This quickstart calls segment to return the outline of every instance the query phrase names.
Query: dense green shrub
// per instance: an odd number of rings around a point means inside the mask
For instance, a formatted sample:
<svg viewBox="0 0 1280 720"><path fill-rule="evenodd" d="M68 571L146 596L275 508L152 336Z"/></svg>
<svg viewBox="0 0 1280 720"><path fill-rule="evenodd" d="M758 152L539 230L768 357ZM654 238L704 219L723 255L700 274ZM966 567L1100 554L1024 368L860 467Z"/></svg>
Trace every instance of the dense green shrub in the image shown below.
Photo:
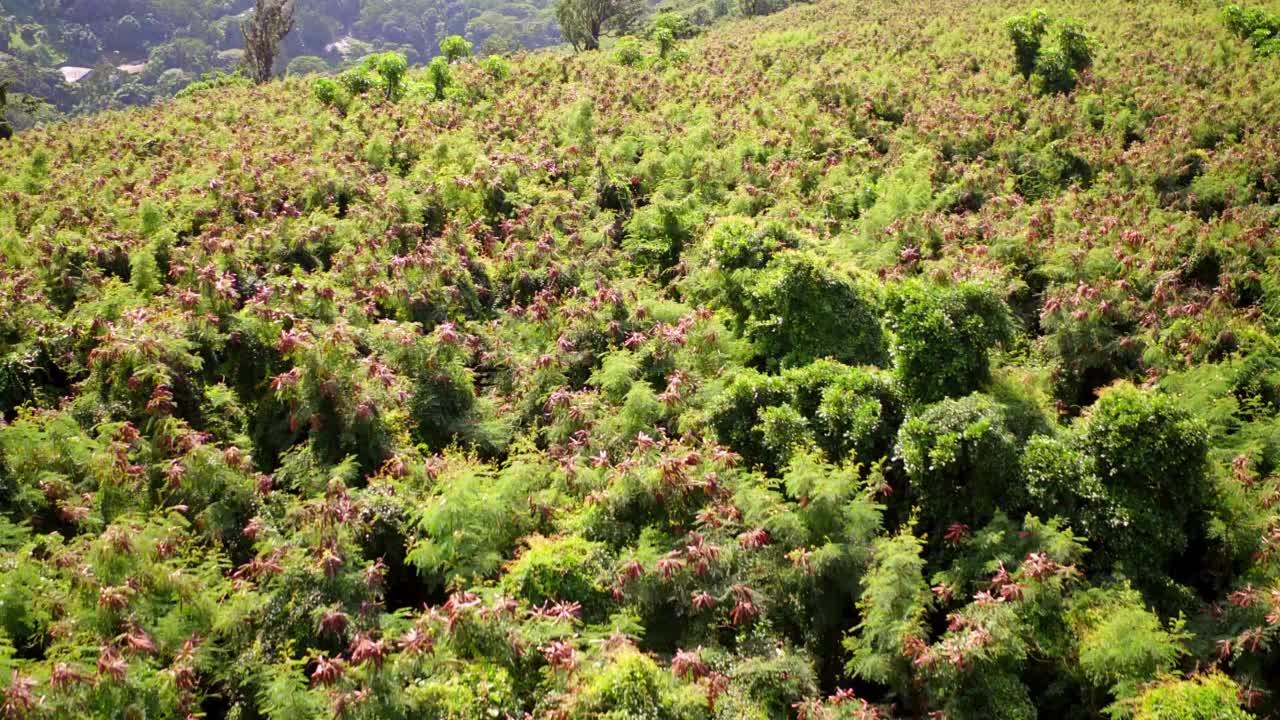
<svg viewBox="0 0 1280 720"><path fill-rule="evenodd" d="M821 360L806 366L789 369L782 374L793 398L792 402L802 417L809 419L816 444L831 460L839 462L849 457L867 465L887 456L891 452L898 426L903 422L904 408L895 383L888 373L868 368L852 368L830 360Z"/></svg>
<svg viewBox="0 0 1280 720"><path fill-rule="evenodd" d="M766 408L779 406L789 401L789 392L780 377L765 375L753 370L745 370L734 375L720 393L711 409L711 425L720 441L739 453L748 464L753 466L764 463L776 467L781 460L766 444L760 425L760 412Z"/></svg>
<svg viewBox="0 0 1280 720"><path fill-rule="evenodd" d="M1008 18L1005 22L1006 33L1014 45L1015 67L1024 79L1031 80L1038 94L1067 93L1074 89L1078 81L1078 73L1091 66L1094 42L1076 20L1065 20L1059 23L1057 46L1043 47L1043 39L1053 19L1043 11L1035 8L1024 15Z"/></svg>
<svg viewBox="0 0 1280 720"><path fill-rule="evenodd" d="M407 560L422 573L436 578L437 584L467 582L494 574L522 536L538 526L526 499L541 488L537 468L516 464L496 477L486 469L469 463L451 464L436 481L433 494L418 506L412 520L421 533L409 548Z"/></svg>
<svg viewBox="0 0 1280 720"><path fill-rule="evenodd" d="M592 718L608 720L688 720L706 717L705 696L692 686L678 681L669 673L664 671L650 658L634 650L624 649L607 658L600 669L593 669L579 693L571 716L574 720Z"/></svg>
<svg viewBox="0 0 1280 720"><path fill-rule="evenodd" d="M582 616L590 622L602 619L609 590L605 583L606 561L606 550L603 545L572 536L553 538L534 536L527 540L527 546L509 566L501 579L504 589L533 606L558 603L580 603Z"/></svg>
<svg viewBox="0 0 1280 720"><path fill-rule="evenodd" d="M1212 713L1275 715L1277 529L1280 284L1277 261L1274 78L1234 67L1264 64L1196 4L1090 4L1088 27L1106 47L1106 63L1078 25L1029 16L1022 51L1031 61L1022 89L1005 86L991 14L964 3L829 2L729 24L698 37L673 14L607 31L643 35L634 66L614 63L613 51L465 59L456 39L429 69L363 59L392 51L424 64L449 31L502 48L551 16L544 7L512 31L501 12L441 11L440 0L386 0L334 25L305 7L284 56L348 54L343 75L210 87L171 103L28 129L41 115L19 97L5 110L21 129L0 151L0 715L45 720L150 717L306 718L648 717L746 719L1130 717L1149 699L1204 695ZM191 72L158 65L142 79L101 66L67 92L126 104ZM0 81L28 58L59 49L34 34L22 2L0 18ZM209 48L228 49L233 24L193 23ZM1214 667L1235 684L1219 694L1183 676ZM148 10L116 28L157 36Z"/></svg>
<svg viewBox="0 0 1280 720"><path fill-rule="evenodd" d="M1183 645L1188 636L1182 632L1183 620L1171 621L1168 629L1163 627L1159 617L1145 607L1140 594L1127 588L1111 591L1095 589L1080 594L1073 598L1068 616L1076 628L1080 669L1091 683L1109 690L1112 696L1120 700L1132 698L1143 686L1172 672L1186 650Z"/></svg>
<svg viewBox="0 0 1280 720"><path fill-rule="evenodd" d="M849 367L833 360L820 360L808 365L788 369L779 377L748 370L735 374L717 395L709 410L710 423L720 441L741 455L749 465L779 469L787 463L793 451L811 446L819 448L833 463L852 458L867 466L888 455L905 411L894 382L886 373L868 368Z"/></svg>
<svg viewBox="0 0 1280 720"><path fill-rule="evenodd" d="M1005 20L1006 33L1014 45L1015 68L1025 79L1029 79L1035 69L1040 54L1043 37L1051 20L1048 14L1042 10L1034 9L1024 15L1011 17Z"/></svg>
<svg viewBox="0 0 1280 720"><path fill-rule="evenodd" d="M470 56L473 47L472 43L459 35L450 35L440 41L439 48L441 53L449 63L455 63Z"/></svg>
<svg viewBox="0 0 1280 720"><path fill-rule="evenodd" d="M1016 439L1007 427L1003 409L987 395L976 393L959 399L947 399L926 407L906 420L899 432L895 454L901 461L910 482L908 492L894 502L920 506L930 538L940 537L944 529L956 523L977 527L989 521L999 509L1013 510L1024 506L1026 499L1018 468L1019 450Z"/></svg>
<svg viewBox="0 0 1280 720"><path fill-rule="evenodd" d="M307 55L294 58L288 64L286 68L286 75L291 76L302 76L314 74L325 74L329 72L330 68L329 64L320 57Z"/></svg>
<svg viewBox="0 0 1280 720"><path fill-rule="evenodd" d="M448 720L461 720L480 717L498 717L519 712L519 699L508 672L503 668L486 662L465 664L442 676L410 684L406 692L406 704L413 712Z"/></svg>
<svg viewBox="0 0 1280 720"><path fill-rule="evenodd" d="M992 289L974 284L938 286L912 281L891 288L886 304L889 328L893 331L890 348L895 368L905 396L914 403L930 403L949 397L963 396L979 388L990 379L989 351L998 344L1012 340L1012 320L1004 303Z"/></svg>
<svg viewBox="0 0 1280 720"><path fill-rule="evenodd" d="M805 698L813 695L816 689L817 679L810 660L803 654L787 648L779 648L768 656L751 657L735 665L730 672L731 681L740 686L755 706L761 708L770 719L789 717L793 708Z"/></svg>
<svg viewBox="0 0 1280 720"><path fill-rule="evenodd" d="M1198 531L1191 523L1202 521L1199 514L1212 499L1213 490L1206 470L1208 443L1205 427L1165 395L1122 384L1103 393L1080 425L1080 448L1091 460L1111 502L1123 513L1113 521L1107 550L1134 577L1160 574L1186 547L1189 535Z"/></svg>
<svg viewBox="0 0 1280 720"><path fill-rule="evenodd" d="M864 589L858 602L861 619L855 630L845 641L845 648L852 654L846 670L854 676L889 686L903 699L911 697L913 681L912 662L905 648L924 639L926 615L933 600L924 576L923 543L907 528L892 536L876 540L872 565L864 581Z"/></svg>
<svg viewBox="0 0 1280 720"><path fill-rule="evenodd" d="M397 102L404 96L406 89L405 77L408 69L408 63L404 54L393 52L366 56L359 65L343 72L334 79L326 77L317 78L312 84L314 96L323 104L333 107L344 114L354 100L372 91L377 91L386 102Z"/></svg>
<svg viewBox="0 0 1280 720"><path fill-rule="evenodd" d="M771 368L802 365L821 358L831 358L847 364L879 364L884 362L885 351L877 304L871 291L864 284L828 269L818 256L801 251L785 251L778 254L755 276L743 299L746 336L753 341L760 356Z"/></svg>
<svg viewBox="0 0 1280 720"><path fill-rule="evenodd" d="M1221 17L1227 28L1241 38L1251 43L1256 53L1263 56L1280 55L1280 15L1257 7L1245 9L1235 4L1226 4L1221 11Z"/></svg>
<svg viewBox="0 0 1280 720"><path fill-rule="evenodd" d="M638 65L643 61L645 56L643 47L639 39L632 36L624 36L615 43L613 49L614 59L621 65L628 67L633 67Z"/></svg>

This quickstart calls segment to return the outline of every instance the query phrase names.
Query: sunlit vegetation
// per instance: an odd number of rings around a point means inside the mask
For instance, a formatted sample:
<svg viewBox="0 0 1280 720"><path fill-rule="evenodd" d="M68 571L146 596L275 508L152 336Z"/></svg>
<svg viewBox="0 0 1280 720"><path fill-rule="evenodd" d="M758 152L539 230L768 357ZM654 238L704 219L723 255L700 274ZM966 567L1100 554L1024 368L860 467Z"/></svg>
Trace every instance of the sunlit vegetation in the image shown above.
<svg viewBox="0 0 1280 720"><path fill-rule="evenodd" d="M996 3L823 0L780 10L758 1L710 31L669 12L599 35L600 49L494 57L462 31L433 35L428 57L386 47L332 74L298 70L264 84L216 77L164 103L18 131L0 147L0 718L25 718L867 720L871 718L1238 720L1280 713L1280 154L1280 63L1266 51L1274 2L1234 10L1192 1Z"/></svg>

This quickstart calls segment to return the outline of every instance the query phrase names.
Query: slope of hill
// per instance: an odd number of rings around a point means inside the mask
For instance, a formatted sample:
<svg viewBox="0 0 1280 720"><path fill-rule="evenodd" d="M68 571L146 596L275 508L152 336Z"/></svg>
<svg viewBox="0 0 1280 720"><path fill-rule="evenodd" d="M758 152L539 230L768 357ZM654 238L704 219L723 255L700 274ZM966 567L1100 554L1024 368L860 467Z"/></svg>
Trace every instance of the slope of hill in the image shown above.
<svg viewBox="0 0 1280 720"><path fill-rule="evenodd" d="M6 717L417 718L1250 718L1276 713L1280 622L1280 346L1280 71L1207 2L1043 2L1044 17L1015 2L822 0L663 47L644 41L601 52L438 63L398 84L394 67L340 84L301 79L205 89L171 102L20 132L0 147L0 672Z"/></svg>

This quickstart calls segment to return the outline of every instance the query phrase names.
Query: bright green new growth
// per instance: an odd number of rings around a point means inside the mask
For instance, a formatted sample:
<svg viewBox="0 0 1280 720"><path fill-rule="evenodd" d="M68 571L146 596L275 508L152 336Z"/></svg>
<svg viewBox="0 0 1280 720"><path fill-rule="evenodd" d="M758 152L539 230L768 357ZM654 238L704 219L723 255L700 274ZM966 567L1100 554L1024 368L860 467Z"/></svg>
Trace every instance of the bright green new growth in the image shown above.
<svg viewBox="0 0 1280 720"><path fill-rule="evenodd" d="M1240 707L1238 696L1240 689L1229 677L1219 672L1211 672L1184 679L1170 679L1150 687L1137 700L1133 720L1251 720L1254 716Z"/></svg>
<svg viewBox="0 0 1280 720"><path fill-rule="evenodd" d="M1247 9L1235 4L1228 4L1221 9L1221 18L1226 27L1240 38L1249 42L1259 56L1280 56L1280 13L1270 12L1262 8L1254 7Z"/></svg>
<svg viewBox="0 0 1280 720"><path fill-rule="evenodd" d="M845 648L852 654L846 670L859 677L888 685L904 696L910 692L912 673L910 669L911 659L905 651L909 643L920 641L925 634L925 619L932 600L924 575L923 545L910 529L904 529L895 536L876 540L871 568L864 579L864 589L857 604L862 619L855 632L845 640Z"/></svg>
<svg viewBox="0 0 1280 720"><path fill-rule="evenodd" d="M383 101L394 103L402 100L406 91L405 77L408 70L407 60L403 54L394 52L366 56L359 65L340 74L336 78L320 77L312 81L313 94L322 104L332 107L344 114L349 110L353 102L369 93L376 93Z"/></svg>
<svg viewBox="0 0 1280 720"><path fill-rule="evenodd" d="M440 41L440 50L442 54L448 62L453 63L460 61L470 56L473 47L472 43L459 35L451 35Z"/></svg>

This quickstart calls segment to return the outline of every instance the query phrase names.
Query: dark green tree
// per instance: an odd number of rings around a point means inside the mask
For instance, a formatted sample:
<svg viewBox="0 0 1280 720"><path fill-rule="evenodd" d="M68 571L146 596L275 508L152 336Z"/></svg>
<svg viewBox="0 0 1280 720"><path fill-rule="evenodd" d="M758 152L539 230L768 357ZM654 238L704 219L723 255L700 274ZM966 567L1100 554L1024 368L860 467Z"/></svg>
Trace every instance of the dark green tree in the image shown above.
<svg viewBox="0 0 1280 720"><path fill-rule="evenodd" d="M12 137L13 133L12 127L4 117L4 113L7 108L7 96L8 82L0 82L0 139L6 140Z"/></svg>

